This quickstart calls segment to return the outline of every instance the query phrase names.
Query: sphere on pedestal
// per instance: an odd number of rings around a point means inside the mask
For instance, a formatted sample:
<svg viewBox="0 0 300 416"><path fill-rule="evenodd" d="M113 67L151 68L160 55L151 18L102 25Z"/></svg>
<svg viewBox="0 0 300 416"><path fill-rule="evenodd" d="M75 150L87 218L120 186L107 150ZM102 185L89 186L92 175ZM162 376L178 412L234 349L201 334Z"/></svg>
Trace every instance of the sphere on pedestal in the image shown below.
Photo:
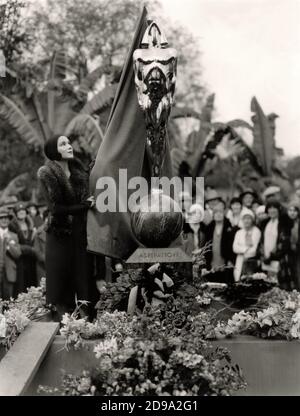
<svg viewBox="0 0 300 416"><path fill-rule="evenodd" d="M163 194L161 190L155 189L148 195L141 199L140 203L134 213L132 213L131 222L132 230L138 241L145 246L151 248L159 248L168 247L179 235L183 226L183 215L179 204L167 195Z"/></svg>

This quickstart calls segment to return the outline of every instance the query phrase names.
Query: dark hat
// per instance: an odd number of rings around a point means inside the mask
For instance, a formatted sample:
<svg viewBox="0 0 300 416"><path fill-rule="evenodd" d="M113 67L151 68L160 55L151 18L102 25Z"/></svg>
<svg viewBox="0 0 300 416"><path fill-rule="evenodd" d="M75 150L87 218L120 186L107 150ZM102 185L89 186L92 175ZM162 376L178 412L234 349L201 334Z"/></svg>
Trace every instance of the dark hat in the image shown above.
<svg viewBox="0 0 300 416"><path fill-rule="evenodd" d="M27 207L26 204L24 202L18 202L14 207L14 209L15 213L20 212L18 211L25 210L25 212Z"/></svg>
<svg viewBox="0 0 300 416"><path fill-rule="evenodd" d="M47 158L52 161L58 161L62 159L62 157L60 153L58 152L57 145L58 139L63 135L55 135L55 136L45 142L44 148L44 152Z"/></svg>
<svg viewBox="0 0 300 416"><path fill-rule="evenodd" d="M276 208L280 213L282 210L282 206L279 201L274 200L272 200L268 202L265 207L265 212L268 213L269 208L272 208L270 207Z"/></svg>
<svg viewBox="0 0 300 416"><path fill-rule="evenodd" d="M12 215L8 209L9 208L3 207L1 207L0 210L0 218L6 217L11 218L12 218Z"/></svg>
<svg viewBox="0 0 300 416"><path fill-rule="evenodd" d="M233 197L230 202L230 206L231 205L235 203L243 204L242 203L240 197Z"/></svg>
<svg viewBox="0 0 300 416"><path fill-rule="evenodd" d="M246 188L240 195L241 200L245 195L250 194L255 198L257 198L257 193L251 188Z"/></svg>

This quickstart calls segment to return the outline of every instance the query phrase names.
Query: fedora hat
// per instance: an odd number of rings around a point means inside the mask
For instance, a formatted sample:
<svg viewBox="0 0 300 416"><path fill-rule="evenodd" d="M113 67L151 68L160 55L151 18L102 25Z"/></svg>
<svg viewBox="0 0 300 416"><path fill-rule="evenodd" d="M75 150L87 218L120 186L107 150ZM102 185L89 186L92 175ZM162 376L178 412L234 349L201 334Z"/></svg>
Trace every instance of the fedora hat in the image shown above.
<svg viewBox="0 0 300 416"><path fill-rule="evenodd" d="M12 214L10 212L8 208L4 207L0 207L0 218L2 218L7 217L11 219L12 218Z"/></svg>
<svg viewBox="0 0 300 416"><path fill-rule="evenodd" d="M218 193L216 190L213 189L206 192L205 197L205 202L209 202L215 200L220 200L221 202L222 198Z"/></svg>

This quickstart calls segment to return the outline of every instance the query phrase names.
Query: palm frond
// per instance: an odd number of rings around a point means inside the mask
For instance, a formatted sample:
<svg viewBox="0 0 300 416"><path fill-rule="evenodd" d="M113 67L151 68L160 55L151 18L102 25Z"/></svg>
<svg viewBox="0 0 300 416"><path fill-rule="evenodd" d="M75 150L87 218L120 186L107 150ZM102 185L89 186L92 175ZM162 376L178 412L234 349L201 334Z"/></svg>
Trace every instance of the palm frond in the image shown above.
<svg viewBox="0 0 300 416"><path fill-rule="evenodd" d="M7 121L12 128L16 129L16 130L20 136L28 145L33 146L36 150L40 150L43 145L43 138L39 135L37 131L29 120L27 116L23 112L11 99L1 94L0 95L0 117Z"/></svg>
<svg viewBox="0 0 300 416"><path fill-rule="evenodd" d="M96 120L91 116L87 114L79 114L72 119L67 126L65 130L65 135L69 136L74 135L78 137L78 146L84 151L92 156L96 156L99 147L103 140L104 135L100 126Z"/></svg>
<svg viewBox="0 0 300 416"><path fill-rule="evenodd" d="M184 118L190 118L201 119L201 114L196 111L193 110L193 109L186 107L173 107L171 111L170 117L171 119Z"/></svg>
<svg viewBox="0 0 300 416"><path fill-rule="evenodd" d="M117 87L116 83L111 85L107 86L98 93L89 101L86 104L81 111L82 114L86 114L90 115L95 114L99 114L105 110L112 105L116 91Z"/></svg>

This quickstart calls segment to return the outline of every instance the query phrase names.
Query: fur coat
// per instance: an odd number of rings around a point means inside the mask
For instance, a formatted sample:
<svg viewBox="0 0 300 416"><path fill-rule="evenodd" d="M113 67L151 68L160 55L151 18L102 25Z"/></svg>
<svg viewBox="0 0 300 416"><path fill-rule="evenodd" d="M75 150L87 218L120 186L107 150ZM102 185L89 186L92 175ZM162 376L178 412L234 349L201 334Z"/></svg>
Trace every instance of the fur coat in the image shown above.
<svg viewBox="0 0 300 416"><path fill-rule="evenodd" d="M89 176L82 163L78 159L74 159L68 162L71 175L68 179L60 165L54 161L48 161L38 170L38 175L49 209L49 218L47 231L53 233L57 236L63 237L65 235L71 235L73 216L81 214L85 205L87 210L89 204L87 201L88 195L88 182Z"/></svg>

